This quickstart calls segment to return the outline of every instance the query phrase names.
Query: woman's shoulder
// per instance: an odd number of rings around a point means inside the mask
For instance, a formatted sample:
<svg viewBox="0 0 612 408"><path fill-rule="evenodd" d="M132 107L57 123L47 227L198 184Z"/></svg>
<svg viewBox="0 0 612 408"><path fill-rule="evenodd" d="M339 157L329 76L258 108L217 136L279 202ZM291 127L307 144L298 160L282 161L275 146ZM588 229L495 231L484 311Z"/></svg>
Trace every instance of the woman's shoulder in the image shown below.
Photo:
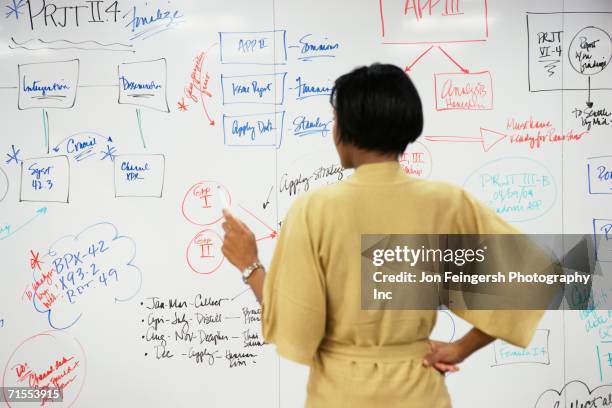
<svg viewBox="0 0 612 408"><path fill-rule="evenodd" d="M449 181L424 179L407 176L406 183L396 183L396 184L360 186L356 189L350 183L340 182L316 187L300 194L292 203L292 207L315 207L322 205L334 203L339 204L344 200L352 201L359 195L376 195L381 193L381 188L389 189L398 194L398 198L401 196L409 196L412 200L417 199L430 200L431 204L438 203L444 203L445 206L451 203L461 203L475 200L475 198L462 187Z"/></svg>
<svg viewBox="0 0 612 408"><path fill-rule="evenodd" d="M431 210L439 209L446 211L450 211L454 210L461 211L465 206L469 206L473 202L478 200L461 186L449 181L419 178L412 176L407 176L408 182L397 185L394 192L396 193L399 200L403 200L412 206L425 206Z"/></svg>
<svg viewBox="0 0 612 408"><path fill-rule="evenodd" d="M289 211L299 211L309 209L313 209L314 206L319 206L321 203L328 202L339 196L341 188L340 183L321 186L318 186L300 194L292 201Z"/></svg>
<svg viewBox="0 0 612 408"><path fill-rule="evenodd" d="M345 206L350 204L350 200L343 182L309 188L311 189L301 193L292 200L287 212L286 218L302 217L306 220L321 219L328 217Z"/></svg>
<svg viewBox="0 0 612 408"><path fill-rule="evenodd" d="M411 177L411 183L406 184L406 188L410 189L413 194L418 194L452 198L463 199L466 194L467 194L463 187L448 181L427 179Z"/></svg>

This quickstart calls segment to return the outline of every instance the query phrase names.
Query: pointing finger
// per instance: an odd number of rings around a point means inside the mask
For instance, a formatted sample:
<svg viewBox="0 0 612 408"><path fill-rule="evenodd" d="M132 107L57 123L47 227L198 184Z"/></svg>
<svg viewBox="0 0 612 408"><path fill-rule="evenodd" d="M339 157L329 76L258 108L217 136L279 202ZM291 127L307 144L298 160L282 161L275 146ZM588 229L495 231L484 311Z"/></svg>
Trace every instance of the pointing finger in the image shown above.
<svg viewBox="0 0 612 408"><path fill-rule="evenodd" d="M238 228L242 228L242 226L237 218L234 217L232 213L228 210L224 208L222 211L227 225L231 228L229 229Z"/></svg>

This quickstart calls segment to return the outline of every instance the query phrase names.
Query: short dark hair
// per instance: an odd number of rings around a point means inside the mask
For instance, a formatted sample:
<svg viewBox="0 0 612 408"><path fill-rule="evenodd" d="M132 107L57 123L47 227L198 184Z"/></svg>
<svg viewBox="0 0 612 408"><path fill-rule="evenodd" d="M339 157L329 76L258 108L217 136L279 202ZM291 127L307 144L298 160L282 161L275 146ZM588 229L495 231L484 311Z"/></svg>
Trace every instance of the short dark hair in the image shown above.
<svg viewBox="0 0 612 408"><path fill-rule="evenodd" d="M360 148L385 153L402 154L409 143L414 142L422 132L423 118L421 100L413 83L402 69L393 65L376 63L369 66L360 67L337 78L331 93L330 101L336 112L336 119L339 132L339 140L344 143L350 143Z"/></svg>

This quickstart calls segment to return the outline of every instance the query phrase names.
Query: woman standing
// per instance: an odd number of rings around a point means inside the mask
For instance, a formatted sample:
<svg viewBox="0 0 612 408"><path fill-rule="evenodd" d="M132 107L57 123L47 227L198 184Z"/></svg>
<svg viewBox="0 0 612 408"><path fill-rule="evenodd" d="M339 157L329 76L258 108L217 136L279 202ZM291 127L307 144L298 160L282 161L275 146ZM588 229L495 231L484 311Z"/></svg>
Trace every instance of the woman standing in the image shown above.
<svg viewBox="0 0 612 408"><path fill-rule="evenodd" d="M457 365L475 351L497 338L525 347L533 335L543 311L523 311L453 310L474 326L464 337L451 343L435 342L428 340L436 319L437 310L361 310L361 234L490 234L517 233L515 229L460 188L447 183L427 181L405 175L398 161L408 144L416 140L422 131L423 118L420 98L412 82L399 67L376 64L359 68L337 79L331 97L335 117L333 136L342 167L355 169L354 174L342 182L312 190L296 199L282 224L277 245L267 274L258 260L255 238L246 225L225 211L223 253L243 274L262 306L262 331L266 342L276 344L279 355L310 367L306 407L385 407L442 408L451 406L443 372L458 370Z"/></svg>

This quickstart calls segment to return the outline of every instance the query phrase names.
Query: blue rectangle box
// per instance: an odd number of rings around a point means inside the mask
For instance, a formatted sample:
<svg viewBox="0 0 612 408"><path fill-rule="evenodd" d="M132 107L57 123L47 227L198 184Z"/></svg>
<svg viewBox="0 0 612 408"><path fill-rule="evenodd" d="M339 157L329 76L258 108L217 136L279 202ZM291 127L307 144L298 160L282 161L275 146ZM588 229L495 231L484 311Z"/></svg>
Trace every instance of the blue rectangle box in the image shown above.
<svg viewBox="0 0 612 408"><path fill-rule="evenodd" d="M272 104L279 105L284 102L284 94L286 73L278 73L274 74L243 75L239 76L225 76L221 73L221 81L223 104Z"/></svg>
<svg viewBox="0 0 612 408"><path fill-rule="evenodd" d="M274 31L248 32L220 32L220 61L224 64L244 64L271 65L284 64L287 62L286 39L286 30L276 30Z"/></svg>
<svg viewBox="0 0 612 408"><path fill-rule="evenodd" d="M587 159L587 166L588 188L590 194L612 194L612 156L601 156L597 157L591 157Z"/></svg>
<svg viewBox="0 0 612 408"><path fill-rule="evenodd" d="M285 111L275 112L232 116L224 115L223 118L224 143L229 146L249 146L272 147L279 148L282 141L284 117Z"/></svg>
<svg viewBox="0 0 612 408"><path fill-rule="evenodd" d="M596 259L601 262L612 262L612 219L593 219L593 228L595 244Z"/></svg>

